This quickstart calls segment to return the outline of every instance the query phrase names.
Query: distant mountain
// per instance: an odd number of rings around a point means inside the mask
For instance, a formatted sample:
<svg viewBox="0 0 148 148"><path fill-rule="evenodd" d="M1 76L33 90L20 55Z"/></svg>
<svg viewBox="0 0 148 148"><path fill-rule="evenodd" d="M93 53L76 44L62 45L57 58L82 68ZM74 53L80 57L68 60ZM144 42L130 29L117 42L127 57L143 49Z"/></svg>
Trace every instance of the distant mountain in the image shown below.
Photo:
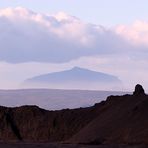
<svg viewBox="0 0 148 148"><path fill-rule="evenodd" d="M87 69L76 67L72 68L72 69L64 71L51 73L38 76L28 79L23 83L27 86L38 87L54 88L67 89L88 89L93 90L91 89L110 90L120 90L120 89L122 85L121 81L115 76L104 73L93 71Z"/></svg>
<svg viewBox="0 0 148 148"><path fill-rule="evenodd" d="M5 106L13 107L17 106L28 105L36 105L41 107L42 108L50 110L57 110L69 108L71 109L73 108L86 107L94 105L96 103L106 99L107 96L114 95L122 95L128 92L107 91L102 91L82 90L72 90L52 89L20 89L18 90L0 90L0 105Z"/></svg>

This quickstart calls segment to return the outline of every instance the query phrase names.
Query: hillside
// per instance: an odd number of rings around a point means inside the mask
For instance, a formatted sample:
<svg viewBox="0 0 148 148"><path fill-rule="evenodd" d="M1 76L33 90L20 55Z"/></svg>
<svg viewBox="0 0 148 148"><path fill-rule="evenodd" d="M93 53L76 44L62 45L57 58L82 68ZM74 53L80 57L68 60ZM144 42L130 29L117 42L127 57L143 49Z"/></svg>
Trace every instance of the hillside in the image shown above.
<svg viewBox="0 0 148 148"><path fill-rule="evenodd" d="M96 107L84 108L77 109L71 110L67 109L59 111L48 111L40 108L36 106L23 106L21 107L10 108L4 107L0 107L0 141L23 141L42 142L53 142L62 141L68 139L73 135L78 132L81 128L88 124L90 121L94 119L97 114L97 112Z"/></svg>
<svg viewBox="0 0 148 148"><path fill-rule="evenodd" d="M119 144L133 145L138 144L148 144L148 120L147 116L148 112L148 95L145 94L144 90L141 85L137 85L132 95L114 96L109 96L106 101L103 101L91 107L75 109L68 109L57 111L50 111L42 109L36 106L26 106L11 108L4 107L0 107L0 141L14 141L51 142L60 142L76 144L102 145L106 144L110 145Z"/></svg>
<svg viewBox="0 0 148 148"><path fill-rule="evenodd" d="M98 113L96 118L85 127L72 138L71 138L70 142L78 143L101 144L148 144L148 120L147 116L148 112L148 97L144 92L144 91L142 87L143 86L137 85L133 94L134 95L115 96L111 96L107 98L107 99L101 107L98 105L99 113Z"/></svg>

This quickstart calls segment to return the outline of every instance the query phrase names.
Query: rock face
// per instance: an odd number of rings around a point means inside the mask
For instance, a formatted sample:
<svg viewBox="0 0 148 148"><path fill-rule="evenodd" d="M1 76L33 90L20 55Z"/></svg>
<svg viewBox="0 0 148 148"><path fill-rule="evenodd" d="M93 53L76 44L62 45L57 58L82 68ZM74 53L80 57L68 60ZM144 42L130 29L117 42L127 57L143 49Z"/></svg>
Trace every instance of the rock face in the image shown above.
<svg viewBox="0 0 148 148"><path fill-rule="evenodd" d="M48 111L40 108L36 106L26 106L11 108L4 107L0 107L0 140L3 141L20 140L27 141L44 142L42 141L55 142L60 141L68 143L96 144L148 144L148 117L147 119L148 111L148 95L138 95L140 94L144 94L144 91L141 86L137 85L133 94L134 95L115 96L111 96L107 98L107 100L97 104L91 107L85 108L73 109L71 110L67 109L59 111Z"/></svg>
<svg viewBox="0 0 148 148"><path fill-rule="evenodd" d="M145 92L142 86L143 85L137 84L135 87L135 92L134 90L133 95L138 95L145 94Z"/></svg>

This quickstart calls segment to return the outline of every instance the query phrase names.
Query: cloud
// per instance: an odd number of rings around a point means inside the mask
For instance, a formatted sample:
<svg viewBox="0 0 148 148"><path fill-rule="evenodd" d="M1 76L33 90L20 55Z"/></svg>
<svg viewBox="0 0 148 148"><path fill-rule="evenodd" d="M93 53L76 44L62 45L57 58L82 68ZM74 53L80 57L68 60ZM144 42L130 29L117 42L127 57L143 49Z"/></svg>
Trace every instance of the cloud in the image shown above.
<svg viewBox="0 0 148 148"><path fill-rule="evenodd" d="M116 29L116 33L120 35L133 44L136 45L148 46L148 22L144 21L136 21L136 22L129 26L123 25L119 25Z"/></svg>
<svg viewBox="0 0 148 148"><path fill-rule="evenodd" d="M67 62L84 56L105 55L117 53L124 53L128 52L133 45L127 40L127 36L130 37L130 33L126 33L129 31L124 31L126 27L119 27L115 29L108 29L102 26L85 23L75 17L62 12L53 15L37 13L27 9L19 7L15 8L9 8L0 10L0 46L0 61L4 61L12 63L31 62L33 61L38 62L47 62L54 63Z"/></svg>
<svg viewBox="0 0 148 148"><path fill-rule="evenodd" d="M56 14L41 14L19 7L14 9L10 8L0 10L0 58L1 88L19 88L18 84L27 78L46 73L68 69L72 68L74 66L78 66L116 75L126 84L125 88L133 88L135 83L143 83L146 87L148 82L146 74L148 73L147 69L148 61L148 22L138 21L130 25L121 25L110 28L106 28L102 26L86 23L73 16L60 12Z"/></svg>

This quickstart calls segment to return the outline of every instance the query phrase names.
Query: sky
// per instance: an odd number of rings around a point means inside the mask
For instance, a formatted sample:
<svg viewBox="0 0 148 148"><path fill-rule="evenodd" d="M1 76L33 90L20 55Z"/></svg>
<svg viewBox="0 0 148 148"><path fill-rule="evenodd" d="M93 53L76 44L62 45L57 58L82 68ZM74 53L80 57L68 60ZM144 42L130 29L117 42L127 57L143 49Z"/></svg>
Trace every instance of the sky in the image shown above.
<svg viewBox="0 0 148 148"><path fill-rule="evenodd" d="M86 22L90 23L99 24L107 26L111 26L124 23L125 24L133 23L133 21L138 20L143 20L147 19L148 11L147 9L148 1L146 0L98 0L88 1L90 0L59 0L43 0L45 1L39 0L1 0L0 4L0 8L12 7L14 8L18 6L24 7L36 11L34 12L49 13L56 13L60 11L62 11L69 14L77 17Z"/></svg>
<svg viewBox="0 0 148 148"><path fill-rule="evenodd" d="M20 83L26 79L34 76L51 72L65 70L77 66L115 75L122 80L125 89L130 90L132 89L137 82L145 86L144 87L148 88L148 81L147 77L148 69L148 16L148 1L144 0L121 0L95 0L91 1L85 0L77 1L79 0L28 0L2 0L0 3L0 74L0 89L11 89L20 88Z"/></svg>

